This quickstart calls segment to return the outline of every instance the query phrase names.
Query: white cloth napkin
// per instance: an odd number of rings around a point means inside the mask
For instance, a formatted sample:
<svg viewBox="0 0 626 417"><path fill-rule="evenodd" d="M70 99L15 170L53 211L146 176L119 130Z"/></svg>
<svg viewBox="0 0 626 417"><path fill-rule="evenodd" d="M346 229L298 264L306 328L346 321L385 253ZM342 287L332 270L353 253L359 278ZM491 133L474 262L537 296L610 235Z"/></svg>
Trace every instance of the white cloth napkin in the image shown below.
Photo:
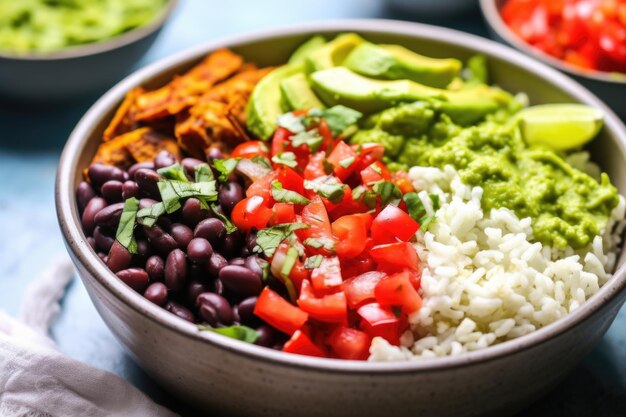
<svg viewBox="0 0 626 417"><path fill-rule="evenodd" d="M65 257L57 262L38 279L29 286L24 297L21 316L19 321L0 311L0 417L67 417L82 416L99 417L120 416L173 417L177 415L153 402L140 391L116 375L97 369L66 356L57 350L54 343L48 336L49 327L60 309L59 302L63 295L67 284L73 276L72 263Z"/></svg>

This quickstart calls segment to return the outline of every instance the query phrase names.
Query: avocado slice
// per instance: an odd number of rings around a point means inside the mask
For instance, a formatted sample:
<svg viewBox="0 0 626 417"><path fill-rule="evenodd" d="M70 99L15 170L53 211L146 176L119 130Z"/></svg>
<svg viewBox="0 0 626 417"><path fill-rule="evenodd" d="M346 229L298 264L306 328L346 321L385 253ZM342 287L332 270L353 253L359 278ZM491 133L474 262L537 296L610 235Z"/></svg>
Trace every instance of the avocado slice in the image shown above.
<svg viewBox="0 0 626 417"><path fill-rule="evenodd" d="M367 42L359 45L352 50L343 63L346 67L359 74L374 78L393 80L408 79L429 86L440 88L445 88L460 72L463 64L457 59L437 59L423 56L401 46L395 45L377 45Z"/></svg>
<svg viewBox="0 0 626 417"><path fill-rule="evenodd" d="M319 108L323 108L325 107L321 101L317 97L309 85L308 81L304 73L297 73L281 81L280 84L281 93L284 101L288 106L292 110Z"/></svg>
<svg viewBox="0 0 626 417"><path fill-rule="evenodd" d="M364 77L351 71L344 67L336 67L316 72L310 75L311 86L320 99L328 106L340 104L368 114L387 108L392 107L402 102L421 101L431 101L440 102L439 107L442 111L450 116L453 121L460 124L470 124L481 119L487 114L497 110L510 102L510 95L504 91L481 85L459 91L451 91L429 87L409 80L376 80Z"/></svg>
<svg viewBox="0 0 626 417"><path fill-rule="evenodd" d="M309 54L306 60L307 72L313 72L334 67L342 64L345 59L348 55L355 47L364 42L363 38L356 34L352 33L346 33L337 36L336 38Z"/></svg>
<svg viewBox="0 0 626 417"><path fill-rule="evenodd" d="M325 38L320 35L316 35L303 43L292 53L288 61L288 64L298 64L303 63L310 54L315 51L321 48L327 42Z"/></svg>
<svg viewBox="0 0 626 417"><path fill-rule="evenodd" d="M253 135L261 139L265 140L269 139L276 129L277 125L277 118L289 109L286 109L282 98L280 86L281 81L293 75L304 71L304 64L288 64L275 69L262 78L255 87L251 95L246 108L247 122L247 127Z"/></svg>

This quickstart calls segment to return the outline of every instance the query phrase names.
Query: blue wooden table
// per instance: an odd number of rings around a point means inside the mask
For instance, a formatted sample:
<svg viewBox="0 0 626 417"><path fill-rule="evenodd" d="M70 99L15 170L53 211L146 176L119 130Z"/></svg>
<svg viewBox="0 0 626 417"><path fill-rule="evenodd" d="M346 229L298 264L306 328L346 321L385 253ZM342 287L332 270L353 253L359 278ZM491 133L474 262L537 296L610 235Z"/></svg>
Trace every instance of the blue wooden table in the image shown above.
<svg viewBox="0 0 626 417"><path fill-rule="evenodd" d="M0 103L0 308L16 316L25 287L55 258L65 251L57 224L54 206L53 185L56 167L64 142L80 117L98 96L78 102L52 106L18 106ZM339 18L389 18L420 21L425 19L388 9L382 0L317 0L313 1L267 0L262 1L236 0L217 2L202 0L182 0L175 14L151 50L140 63L139 67L198 43L226 35L279 25L315 20ZM573 373L550 394L523 412L519 417L542 416L586 416L609 417L626 416L626 307L597 347ZM184 415L195 414L166 393L143 373L118 344L95 311L80 281L76 279L69 287L59 319L52 330L52 336L66 354L97 367L111 371L125 378L159 402ZM455 28L486 36L486 31L477 9L460 16L426 22Z"/></svg>

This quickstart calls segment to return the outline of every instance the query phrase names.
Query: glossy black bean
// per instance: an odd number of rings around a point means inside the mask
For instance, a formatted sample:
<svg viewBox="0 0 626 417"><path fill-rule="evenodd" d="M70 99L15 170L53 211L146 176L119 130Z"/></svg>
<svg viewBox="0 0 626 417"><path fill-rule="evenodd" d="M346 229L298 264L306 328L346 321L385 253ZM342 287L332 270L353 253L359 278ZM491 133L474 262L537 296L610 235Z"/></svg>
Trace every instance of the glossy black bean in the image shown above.
<svg viewBox="0 0 626 417"><path fill-rule="evenodd" d="M118 167L107 165L96 163L98 164L92 164L88 169L87 174L90 180L92 185L99 188L106 182L112 180L123 182L125 179L124 171Z"/></svg>
<svg viewBox="0 0 626 417"><path fill-rule="evenodd" d="M139 189L137 184L135 181L129 180L130 181L126 181L123 183L122 194L122 198L125 200L133 197L137 197L139 194Z"/></svg>
<svg viewBox="0 0 626 417"><path fill-rule="evenodd" d="M132 254L122 245L118 241L114 241L109 251L108 256L108 260L107 265L111 271L116 272L120 271L129 267L132 261Z"/></svg>
<svg viewBox="0 0 626 417"><path fill-rule="evenodd" d="M169 152L165 150L161 150L156 156L154 161L154 165L155 169L159 169L170 166L176 163L177 161L174 155Z"/></svg>
<svg viewBox="0 0 626 417"><path fill-rule="evenodd" d="M239 302L238 307L239 321L243 324L250 326L256 326L262 324L261 320L253 313L255 307L258 300L258 297L249 297Z"/></svg>
<svg viewBox="0 0 626 417"><path fill-rule="evenodd" d="M97 256L106 264L108 259L108 257L105 253L101 252L97 252Z"/></svg>
<svg viewBox="0 0 626 417"><path fill-rule="evenodd" d="M133 165L128 169L128 173L131 179L133 179L136 172L138 170L143 168L146 169L154 170L155 168L154 163L152 162L138 162L140 163L136 163Z"/></svg>
<svg viewBox="0 0 626 417"><path fill-rule="evenodd" d="M262 289L262 283L257 274L242 266L234 265L228 265L221 269L218 276L226 288L235 294L246 297L258 295Z"/></svg>
<svg viewBox="0 0 626 417"><path fill-rule="evenodd" d="M93 235L94 240L96 245L98 249L104 252L109 252L115 240L115 238L107 233L105 231L102 227L98 226L94 228Z"/></svg>
<svg viewBox="0 0 626 417"><path fill-rule="evenodd" d="M158 198L160 195L157 184L161 176L155 171L149 169L141 168L136 171L134 175L134 179L137 183L139 189L147 195L154 198Z"/></svg>
<svg viewBox="0 0 626 417"><path fill-rule="evenodd" d="M139 260L143 262L144 261L151 255L152 255L152 249L148 241L144 239L137 239L136 244L137 242L137 251L136 255Z"/></svg>
<svg viewBox="0 0 626 417"><path fill-rule="evenodd" d="M174 249L168 254L165 264L165 283L170 290L177 291L181 290L184 286L187 273L186 256L182 250L178 249Z"/></svg>
<svg viewBox="0 0 626 417"><path fill-rule="evenodd" d="M236 182L230 182L220 186L218 196L219 201L222 208L226 213L230 213L236 204L243 199L244 193L242 187Z"/></svg>
<svg viewBox="0 0 626 417"><path fill-rule="evenodd" d="M232 309L228 301L223 297L217 294L209 292L204 292L197 296L196 302L200 315L213 326L217 326L218 323L229 325L233 323L233 314Z"/></svg>
<svg viewBox="0 0 626 417"><path fill-rule="evenodd" d="M178 244L179 248L186 249L189 244L193 238L194 234L192 229L186 225L181 223L173 223L170 228L170 235L175 239Z"/></svg>
<svg viewBox="0 0 626 417"><path fill-rule="evenodd" d="M164 275L165 263L161 257L157 255L153 255L147 259L145 268L150 277L152 281L163 281Z"/></svg>
<svg viewBox="0 0 626 417"><path fill-rule="evenodd" d="M139 201L139 209L143 209L151 206L157 203L159 201L149 198L141 198Z"/></svg>
<svg viewBox="0 0 626 417"><path fill-rule="evenodd" d="M221 269L228 265L228 261L220 254L214 251L211 256L207 265L207 270L213 278L217 278Z"/></svg>
<svg viewBox="0 0 626 417"><path fill-rule="evenodd" d="M83 229L88 236L92 233L95 226L95 217L100 210L104 209L107 205L106 201L100 197L94 197L88 202L82 215L82 221Z"/></svg>
<svg viewBox="0 0 626 417"><path fill-rule="evenodd" d="M116 275L125 283L138 292L143 293L146 289L149 283L149 278L147 272L141 268L129 268L116 272Z"/></svg>
<svg viewBox="0 0 626 417"><path fill-rule="evenodd" d="M96 196L96 194L92 186L88 183L86 181L82 181L78 186L76 191L76 195L79 211L82 213L88 203L92 198Z"/></svg>
<svg viewBox="0 0 626 417"><path fill-rule="evenodd" d="M120 218L124 207L124 203L116 203L108 206L99 211L94 217L94 221L96 225L100 226L104 226L115 227L119 224Z"/></svg>
<svg viewBox="0 0 626 417"><path fill-rule="evenodd" d="M258 339L255 342L255 344L260 346L269 347L273 345L275 341L277 331L268 325L262 325L258 327L257 326L256 330L259 335Z"/></svg>
<svg viewBox="0 0 626 417"><path fill-rule="evenodd" d="M219 295L224 295L224 286L222 282L218 279L215 279L213 282L213 292Z"/></svg>
<svg viewBox="0 0 626 417"><path fill-rule="evenodd" d="M263 271L261 267L259 262L260 260L258 256L256 255L249 255L245 260L244 266L250 270L257 274L258 277L262 279L263 275Z"/></svg>
<svg viewBox="0 0 626 417"><path fill-rule="evenodd" d="M225 157L224 153L218 148L216 147L211 147L207 153L207 161L211 162L216 159L224 159Z"/></svg>
<svg viewBox="0 0 626 417"><path fill-rule="evenodd" d="M144 293L144 297L158 306L165 307L168 301L168 292L167 288L163 283L159 282L155 282L148 286Z"/></svg>
<svg viewBox="0 0 626 417"><path fill-rule="evenodd" d="M232 232L234 233L227 234L223 240L222 251L225 256L229 258L234 257L238 255L241 249L242 244L243 244L241 236L239 232Z"/></svg>
<svg viewBox="0 0 626 417"><path fill-rule="evenodd" d="M188 278L191 280L195 280L201 282L207 282L209 278L209 275L206 269L206 265L199 264L192 262L188 262L187 268Z"/></svg>
<svg viewBox="0 0 626 417"><path fill-rule="evenodd" d="M213 249L209 241L203 238L197 237L192 239L189 243L187 247L187 254L190 260L194 262L202 264L208 262L210 258L213 253Z"/></svg>
<svg viewBox="0 0 626 417"><path fill-rule="evenodd" d="M115 180L111 180L104 183L101 188L101 193L104 198L110 203L115 203L123 201L122 195L123 193L123 183Z"/></svg>
<svg viewBox="0 0 626 417"><path fill-rule="evenodd" d="M178 247L178 245L174 238L163 230L160 226L156 225L151 227L144 227L144 231L148 239L151 244L160 254L165 255L169 254L170 252Z"/></svg>
<svg viewBox="0 0 626 417"><path fill-rule="evenodd" d="M202 209L201 204L199 200L195 198L188 198L184 203L182 209L182 221L190 227L195 227L201 221L209 216L209 211Z"/></svg>
<svg viewBox="0 0 626 417"><path fill-rule="evenodd" d="M165 230L168 230L172 228L173 222L169 216L160 216L158 220L157 219L157 224Z"/></svg>
<svg viewBox="0 0 626 417"><path fill-rule="evenodd" d="M98 251L96 242L94 238L90 236L91 237L87 237L86 240L90 247L95 251Z"/></svg>
<svg viewBox="0 0 626 417"><path fill-rule="evenodd" d="M245 265L245 259L241 257L234 257L236 258L232 258L229 262L230 265L234 265L243 266Z"/></svg>
<svg viewBox="0 0 626 417"><path fill-rule="evenodd" d="M207 240L214 246L218 247L220 244L226 233L226 229L224 224L221 220L214 218L210 218L201 221L194 229L194 236L203 238Z"/></svg>
<svg viewBox="0 0 626 417"><path fill-rule="evenodd" d="M188 284L186 291L186 300L189 305L196 305L196 300L198 296L202 293L206 292L209 290L208 286L197 280L193 280Z"/></svg>
<svg viewBox="0 0 626 417"><path fill-rule="evenodd" d="M247 248L252 253L256 245L256 233L250 233L246 236L245 243L245 244Z"/></svg>
<svg viewBox="0 0 626 417"><path fill-rule="evenodd" d="M184 158L181 162L181 164L187 174L188 175L192 177L192 178L195 177L195 167L200 164L204 163L206 163L198 159L192 158Z"/></svg>
<svg viewBox="0 0 626 417"><path fill-rule="evenodd" d="M195 317L193 313L187 308L173 301L168 301L165 308L170 312L187 321L191 322L195 322Z"/></svg>

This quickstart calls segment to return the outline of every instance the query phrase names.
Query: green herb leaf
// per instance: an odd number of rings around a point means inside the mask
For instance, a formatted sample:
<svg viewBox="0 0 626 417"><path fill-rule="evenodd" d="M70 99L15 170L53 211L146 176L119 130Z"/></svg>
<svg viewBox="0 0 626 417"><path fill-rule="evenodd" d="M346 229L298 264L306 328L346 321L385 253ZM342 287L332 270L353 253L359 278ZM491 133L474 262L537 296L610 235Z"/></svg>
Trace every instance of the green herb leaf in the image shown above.
<svg viewBox="0 0 626 417"><path fill-rule="evenodd" d="M396 206L399 204L402 198L402 194L398 187L394 184L390 182L385 181L381 181L374 184L373 187L374 192L380 197L381 201L383 207L389 204Z"/></svg>
<svg viewBox="0 0 626 417"><path fill-rule="evenodd" d="M330 108L322 110L320 116L325 119L332 132L333 136L337 136L343 133L349 127L356 124L363 115L362 113L344 106L342 105L337 105ZM317 111L313 113L317 116Z"/></svg>
<svg viewBox="0 0 626 417"><path fill-rule="evenodd" d="M211 210L214 214L217 217L224 223L226 230L227 234L231 234L239 229L233 224L229 218L220 212L218 210L216 204L212 204L210 207Z"/></svg>
<svg viewBox="0 0 626 417"><path fill-rule="evenodd" d="M282 152L272 157L272 161L275 163L285 165L289 167L294 168L297 166L296 155L292 152Z"/></svg>
<svg viewBox="0 0 626 417"><path fill-rule="evenodd" d="M313 180L305 180L304 185L305 189L311 190L323 197L334 203L338 203L342 201L345 193L345 185L339 182L336 177L330 175L325 177L320 177Z"/></svg>
<svg viewBox="0 0 626 417"><path fill-rule="evenodd" d="M286 223L263 229L257 232L256 245L253 249L253 252L258 253L262 253L269 258L273 256L278 245L296 230L309 228L309 225L302 223Z"/></svg>
<svg viewBox="0 0 626 417"><path fill-rule="evenodd" d="M148 207L142 209L137 212L137 218L139 223L145 226L150 227L154 226L160 216L166 213L165 206L162 202L158 202Z"/></svg>
<svg viewBox="0 0 626 417"><path fill-rule="evenodd" d="M290 273L293 267L298 259L298 251L292 247L289 247L285 256L280 272L282 278L289 294L291 300L294 302L297 300L297 294L293 283L290 278Z"/></svg>
<svg viewBox="0 0 626 417"><path fill-rule="evenodd" d="M262 281L266 283L269 279L271 271L270 268L270 263L266 260L261 258L257 258L257 261L262 271Z"/></svg>
<svg viewBox="0 0 626 417"><path fill-rule="evenodd" d="M219 172L218 179L221 183L228 181L228 179L237 166L238 162L239 162L239 158L232 158L228 159L217 159L213 161L213 165L215 169Z"/></svg>
<svg viewBox="0 0 626 417"><path fill-rule="evenodd" d="M315 249L323 249L331 253L335 253L335 247L336 243L334 239L323 237L319 237L315 238L308 238L304 240L303 244L307 246L311 247Z"/></svg>
<svg viewBox="0 0 626 417"><path fill-rule="evenodd" d="M271 194L275 201L280 202L287 203L291 203L303 205L308 204L309 200L305 197L298 193L290 190L284 189L282 183L276 180L271 183Z"/></svg>
<svg viewBox="0 0 626 417"><path fill-rule="evenodd" d="M252 158L251 161L268 169L271 169L271 162L266 158L262 156L258 155Z"/></svg>
<svg viewBox="0 0 626 417"><path fill-rule="evenodd" d="M214 328L202 325L198 325L198 329L202 331L210 331L216 333L235 339L250 343L255 343L258 339L260 337L259 333L255 330L246 326L240 325L218 328Z"/></svg>
<svg viewBox="0 0 626 417"><path fill-rule="evenodd" d="M207 163L203 163L196 166L194 170L195 172L195 183L202 182L207 182L215 180L213 173L210 167Z"/></svg>
<svg viewBox="0 0 626 417"><path fill-rule="evenodd" d="M183 168L178 162L170 166L161 168L156 171L166 178L172 180L176 180L184 182L189 182L189 181Z"/></svg>
<svg viewBox="0 0 626 417"><path fill-rule="evenodd" d="M425 231L426 231L436 218L436 215L428 215L425 207L417 192L411 192L403 195L403 200L406 204L409 215L420 224L420 228ZM429 194L429 198L431 199L435 213L438 210L440 205L439 200L439 196L435 194Z"/></svg>
<svg viewBox="0 0 626 417"><path fill-rule="evenodd" d="M295 134L305 131L305 127L303 123L303 117L299 116L296 116L291 112L279 116L277 122L278 126L282 127L288 130L292 133Z"/></svg>
<svg viewBox="0 0 626 417"><path fill-rule="evenodd" d="M318 254L311 257L309 257L305 260L304 267L307 269L314 269L320 266L321 263L323 259L323 256Z"/></svg>
<svg viewBox="0 0 626 417"><path fill-rule="evenodd" d="M333 164L329 162L325 157L322 161L323 166L325 174L328 175L330 175L334 173L334 168Z"/></svg>
<svg viewBox="0 0 626 417"><path fill-rule="evenodd" d="M346 169L350 167L354 162L355 161L355 157L352 156L339 161L339 165Z"/></svg>
<svg viewBox="0 0 626 417"><path fill-rule="evenodd" d="M323 137L319 133L318 129L313 129L308 131L303 131L291 137L291 142L292 146L297 147L306 144L311 151L312 152L317 152L319 149L323 141Z"/></svg>
<svg viewBox="0 0 626 417"><path fill-rule="evenodd" d="M192 183L174 180L161 180L157 183L164 206L167 213L171 213L177 210L181 207L180 199L192 197L196 197L202 200L213 201L217 199L217 193L215 181Z"/></svg>
<svg viewBox="0 0 626 417"><path fill-rule="evenodd" d="M135 222L139 205L139 201L133 197L125 201L119 224L116 233L116 240L131 253L137 253L137 244L134 235L134 230Z"/></svg>
<svg viewBox="0 0 626 417"><path fill-rule="evenodd" d="M373 171L380 175L382 175L382 170L378 164L374 163L373 163L369 165L369 166Z"/></svg>

